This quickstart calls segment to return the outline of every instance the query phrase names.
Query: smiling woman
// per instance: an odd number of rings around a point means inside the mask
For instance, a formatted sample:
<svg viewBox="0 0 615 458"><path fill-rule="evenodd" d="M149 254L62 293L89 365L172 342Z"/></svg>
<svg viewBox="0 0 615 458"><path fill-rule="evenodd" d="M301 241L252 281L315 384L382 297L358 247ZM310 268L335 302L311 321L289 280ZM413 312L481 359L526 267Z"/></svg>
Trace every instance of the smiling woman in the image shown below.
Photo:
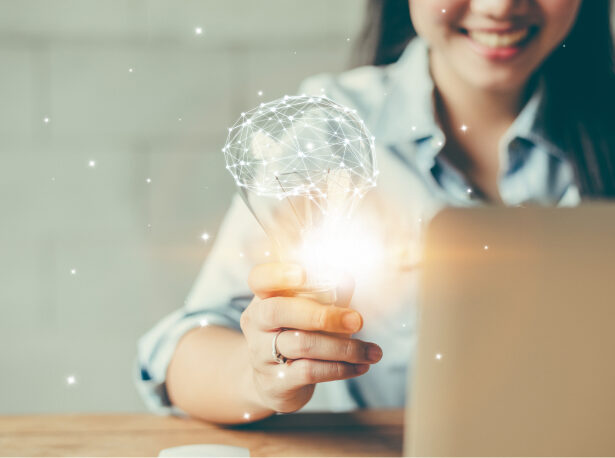
<svg viewBox="0 0 615 458"><path fill-rule="evenodd" d="M338 75L324 74L306 79L299 93L325 96L355 112L375 138L379 182L356 211L373 225L376 239L365 246L383 247L381 259L369 255L346 227L341 242L325 233L325 253L338 259L348 273L366 260L372 268L367 281L354 272L356 282L340 282L338 308L298 295L306 285L306 264L319 262L312 255L299 264L271 263L259 256L237 257L237 253L253 253L259 231L241 200L236 199L217 237L216 243L185 307L165 319L142 340L140 350L140 389L154 408L177 407L199 418L226 423L252 421L280 412L292 412L301 408L338 409L404 406L407 375L416 339L417 274L425 226L442 207L465 207L492 204L570 206L592 197L615 197L615 90L609 22L610 5L605 0L371 0L359 49L364 65ZM477 244L480 253L493 251L492 244ZM206 318L207 330L198 324Z"/></svg>
<svg viewBox="0 0 615 458"><path fill-rule="evenodd" d="M433 67L441 56L441 66L469 84L506 89L514 88L529 81L531 76L541 74L545 80L548 111L544 119L546 127L554 134L553 142L561 146L571 160L582 194L589 197L615 196L615 134L610 120L615 119L615 79L613 71L613 43L610 22L613 3L609 0L523 0L519 1L419 0L370 0L362 36L355 50L355 64L386 65L397 61L409 41L419 33L430 42L435 55Z"/></svg>

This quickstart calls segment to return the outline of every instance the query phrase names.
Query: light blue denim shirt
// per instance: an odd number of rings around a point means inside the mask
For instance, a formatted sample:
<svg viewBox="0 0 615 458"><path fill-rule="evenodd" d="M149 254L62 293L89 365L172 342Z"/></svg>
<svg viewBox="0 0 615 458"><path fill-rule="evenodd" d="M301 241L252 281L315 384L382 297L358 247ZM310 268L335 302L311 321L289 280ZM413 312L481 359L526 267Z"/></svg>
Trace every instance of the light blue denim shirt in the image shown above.
<svg viewBox="0 0 615 458"><path fill-rule="evenodd" d="M371 197L371 208L377 208L385 232L394 227L394 235L386 234L387 241L400 240L401 261L376 275L377 279L357 285L352 304L364 317L364 328L354 337L378 343L383 349L383 358L364 375L354 379L319 384L313 398L304 409L338 411L362 407L391 407L404 405L410 357L416 342L416 270L399 268L402 264L412 265L419 253L423 228L438 210L446 206L470 206L483 204L464 176L439 155L447 140L436 120L434 104L434 86L429 69L429 49L421 38L412 40L397 63L384 67L362 67L337 75L318 75L305 81L299 92L314 95L323 94L337 102L356 110L376 139L379 182ZM261 248L267 244L264 233L241 199L236 196L224 220L212 249L183 307L164 318L138 342L136 384L148 407L157 412L171 412L175 410L168 400L165 382L167 368L179 339L189 330L204 325L219 325L239 330L239 316L252 297L245 281L252 266L268 259ZM572 168L565 155L551 140L544 126L544 92L542 80L515 121L501 139L497 153L500 159L499 192L504 203L512 206L530 204L571 206L581 202Z"/></svg>

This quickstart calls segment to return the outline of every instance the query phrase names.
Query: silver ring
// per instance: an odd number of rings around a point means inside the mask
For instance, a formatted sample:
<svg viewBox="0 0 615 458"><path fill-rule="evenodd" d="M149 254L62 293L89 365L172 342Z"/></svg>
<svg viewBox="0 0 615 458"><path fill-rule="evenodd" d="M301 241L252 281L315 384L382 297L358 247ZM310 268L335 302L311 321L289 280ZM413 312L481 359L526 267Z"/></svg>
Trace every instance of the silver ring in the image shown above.
<svg viewBox="0 0 615 458"><path fill-rule="evenodd" d="M283 364L287 362L287 358L282 355L279 351L277 347L277 342L278 336L285 330L283 329L282 329L277 332L273 338L272 343L272 355L275 362L279 364Z"/></svg>

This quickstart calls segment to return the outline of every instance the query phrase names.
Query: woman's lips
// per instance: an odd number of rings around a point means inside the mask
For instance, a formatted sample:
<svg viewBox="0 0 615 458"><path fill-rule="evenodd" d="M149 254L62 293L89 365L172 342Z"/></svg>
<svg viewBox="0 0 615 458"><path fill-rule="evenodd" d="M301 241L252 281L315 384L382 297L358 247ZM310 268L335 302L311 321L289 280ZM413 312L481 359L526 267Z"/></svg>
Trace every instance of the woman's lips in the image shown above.
<svg viewBox="0 0 615 458"><path fill-rule="evenodd" d="M473 50L479 54L489 59L496 60L503 60L510 59L520 53L527 45L535 35L536 28L531 27L495 31L485 30L471 30L461 29L460 32L465 36Z"/></svg>

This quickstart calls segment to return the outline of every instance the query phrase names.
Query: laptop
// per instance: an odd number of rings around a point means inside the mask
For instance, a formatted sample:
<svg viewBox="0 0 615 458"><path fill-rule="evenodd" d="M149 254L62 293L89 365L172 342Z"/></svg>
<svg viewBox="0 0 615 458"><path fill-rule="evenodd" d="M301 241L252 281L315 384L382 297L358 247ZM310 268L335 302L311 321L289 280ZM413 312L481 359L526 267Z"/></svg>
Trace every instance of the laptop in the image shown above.
<svg viewBox="0 0 615 458"><path fill-rule="evenodd" d="M505 208L447 209L435 216L427 230L420 290L418 347L412 363L404 437L404 456L615 456L615 205L592 204L573 208Z"/></svg>

